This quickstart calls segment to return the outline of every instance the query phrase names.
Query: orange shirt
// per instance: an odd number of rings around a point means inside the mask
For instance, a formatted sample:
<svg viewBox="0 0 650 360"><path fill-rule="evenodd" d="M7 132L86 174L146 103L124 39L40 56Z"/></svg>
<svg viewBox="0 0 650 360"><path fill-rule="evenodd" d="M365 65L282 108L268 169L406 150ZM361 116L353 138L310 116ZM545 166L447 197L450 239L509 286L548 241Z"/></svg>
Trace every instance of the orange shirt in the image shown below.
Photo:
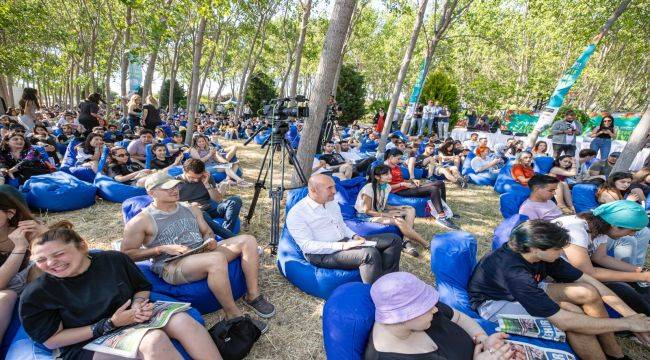
<svg viewBox="0 0 650 360"><path fill-rule="evenodd" d="M513 177L514 180L522 185L527 186L528 180L534 176L534 170L532 167L528 167L521 164L517 164L512 166L511 173ZM523 182L519 181L518 177L519 177L522 176L526 178L525 182Z"/></svg>
<svg viewBox="0 0 650 360"><path fill-rule="evenodd" d="M390 183L392 185L398 184L404 181L403 175L402 174L401 169L399 166L395 166L390 169L390 172L392 177ZM400 186L400 187L391 189L393 190L390 191L394 193L408 188L404 186Z"/></svg>

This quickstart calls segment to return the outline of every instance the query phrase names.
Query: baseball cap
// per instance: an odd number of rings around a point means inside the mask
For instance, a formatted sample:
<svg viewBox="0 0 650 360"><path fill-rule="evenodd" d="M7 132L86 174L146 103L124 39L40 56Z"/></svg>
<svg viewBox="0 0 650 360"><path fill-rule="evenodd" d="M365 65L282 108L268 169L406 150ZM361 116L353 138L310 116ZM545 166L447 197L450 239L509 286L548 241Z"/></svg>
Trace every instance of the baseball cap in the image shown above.
<svg viewBox="0 0 650 360"><path fill-rule="evenodd" d="M145 189L148 191L152 190L155 188L159 188L165 190L171 189L183 181L171 177L165 172L160 171L147 177L145 184Z"/></svg>
<svg viewBox="0 0 650 360"><path fill-rule="evenodd" d="M371 297L375 306L375 321L382 324L395 324L411 320L424 314L432 309L437 303L439 299L439 293L431 286L419 279L415 275L405 272L394 272L380 277L372 286L370 292Z"/></svg>

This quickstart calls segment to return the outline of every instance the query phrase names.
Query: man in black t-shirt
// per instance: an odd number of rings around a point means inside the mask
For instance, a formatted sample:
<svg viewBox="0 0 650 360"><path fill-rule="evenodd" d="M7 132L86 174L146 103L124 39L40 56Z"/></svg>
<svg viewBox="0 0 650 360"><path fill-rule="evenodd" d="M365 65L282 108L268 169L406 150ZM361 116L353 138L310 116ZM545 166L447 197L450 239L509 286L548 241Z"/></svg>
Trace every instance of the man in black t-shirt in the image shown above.
<svg viewBox="0 0 650 360"><path fill-rule="evenodd" d="M494 321L501 315L528 315L547 318L556 326L566 332L568 340L576 354L581 358L598 359L612 359L625 358L614 336L615 331L633 331L642 343L650 341L650 318L636 313L603 284L577 269L560 257L570 240L568 232L558 225L542 220L532 220L523 223L513 230L508 243L484 257L477 265L469 282L468 289L472 306L483 318ZM609 319L603 301L627 318ZM549 284L543 280L550 276L555 282Z"/></svg>
<svg viewBox="0 0 650 360"><path fill-rule="evenodd" d="M194 204L202 210L204 218L214 233L224 239L235 236L233 232L235 227L235 223L239 216L242 203L241 197L233 196L224 200L218 188L216 183L210 174L205 168L205 164L199 159L188 159L183 166L183 173L176 178L183 181L179 185L179 195L180 201L185 201ZM222 227L211 220L214 218L223 218L224 220Z"/></svg>

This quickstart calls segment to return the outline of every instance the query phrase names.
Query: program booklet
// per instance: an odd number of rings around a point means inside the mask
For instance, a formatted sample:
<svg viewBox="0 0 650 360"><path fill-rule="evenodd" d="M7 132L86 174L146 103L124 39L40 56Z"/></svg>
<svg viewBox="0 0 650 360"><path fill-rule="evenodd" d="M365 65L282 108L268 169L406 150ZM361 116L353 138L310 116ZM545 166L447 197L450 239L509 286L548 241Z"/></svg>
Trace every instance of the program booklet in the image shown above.
<svg viewBox="0 0 650 360"><path fill-rule="evenodd" d="M184 311L190 308L191 303L172 302L156 301L154 304L153 314L150 320L144 323L136 324L115 330L96 339L84 346L86 350L104 353L129 358L136 358L140 342L144 336L149 330L161 328L165 326L173 314Z"/></svg>
<svg viewBox="0 0 650 360"><path fill-rule="evenodd" d="M548 319L524 315L498 315L498 326L497 331L518 335L562 342L566 342L566 333L553 325Z"/></svg>
<svg viewBox="0 0 650 360"><path fill-rule="evenodd" d="M561 350L544 348L533 345L526 343L506 340L506 342L514 346L515 350L525 355L526 360L576 360L575 356L567 352Z"/></svg>
<svg viewBox="0 0 650 360"><path fill-rule="evenodd" d="M190 255L201 253L206 249L208 245L212 240L213 239L206 239L202 244L181 254L169 257L162 261L165 263L167 263L184 257Z"/></svg>

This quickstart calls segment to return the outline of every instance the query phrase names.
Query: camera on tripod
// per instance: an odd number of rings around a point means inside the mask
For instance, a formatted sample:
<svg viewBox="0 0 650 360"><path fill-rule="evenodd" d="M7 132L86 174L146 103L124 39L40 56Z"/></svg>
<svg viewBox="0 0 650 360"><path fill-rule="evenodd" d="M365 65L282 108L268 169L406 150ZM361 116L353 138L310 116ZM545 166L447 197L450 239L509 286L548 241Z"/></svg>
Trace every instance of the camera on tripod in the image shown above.
<svg viewBox="0 0 650 360"><path fill-rule="evenodd" d="M269 100L263 107L262 112L264 117L273 119L274 120L286 120L290 117L301 118L305 118L309 117L308 99L303 95L298 95L293 99L289 97ZM296 105L288 106L293 100L294 100Z"/></svg>

